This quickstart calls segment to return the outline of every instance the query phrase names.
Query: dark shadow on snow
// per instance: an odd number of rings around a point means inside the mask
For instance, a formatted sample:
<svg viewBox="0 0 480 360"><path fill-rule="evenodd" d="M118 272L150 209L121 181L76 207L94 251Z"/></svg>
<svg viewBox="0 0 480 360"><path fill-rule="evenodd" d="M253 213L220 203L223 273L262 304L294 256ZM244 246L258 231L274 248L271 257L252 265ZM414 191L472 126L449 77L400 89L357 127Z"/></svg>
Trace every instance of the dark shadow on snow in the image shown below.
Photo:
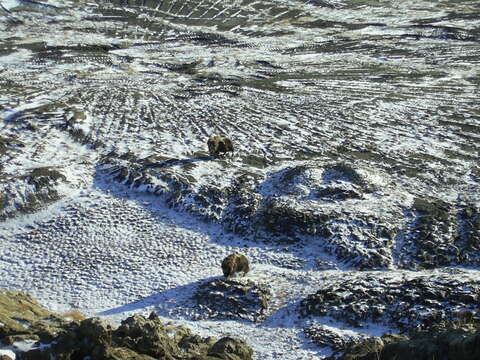
<svg viewBox="0 0 480 360"><path fill-rule="evenodd" d="M218 220L205 219L200 216L185 209L171 201L172 193L177 188L173 186L162 193L157 193L143 189L139 189L137 185L126 180L120 180L101 167L97 167L97 171L94 181L93 186L101 191L122 199L137 201L139 205L143 206L150 211L165 214L157 217L157 221L171 224L206 235L210 238L210 242L223 246L238 248L241 253L242 248L259 247L271 250L279 254L285 254L278 263L273 263L272 265L300 270L311 270L315 267L314 263L319 259L330 262L334 262L343 267L342 262L337 261L335 257L322 251L322 240L320 236L302 234L295 236L293 227L290 236L273 231L269 232L264 229L254 230L250 233L237 233L226 226L222 218ZM212 156L200 156L189 159L170 159L145 165L139 170L132 169L139 172L149 169L158 169L184 165L201 161L210 161L216 158ZM253 190L263 193L262 184L272 185L276 180L277 175L272 175ZM268 194L263 202L272 201L272 195ZM307 245L311 249L306 254L304 250ZM258 227L259 223L253 223L249 226ZM147 202L151 205L143 205ZM263 207L259 212L263 213Z"/></svg>
<svg viewBox="0 0 480 360"><path fill-rule="evenodd" d="M167 168L171 167L187 165L192 163L215 160L217 158L214 156L198 156L198 157L186 159L171 159L146 165L138 169L139 171L143 171L148 169L157 168Z"/></svg>
<svg viewBox="0 0 480 360"><path fill-rule="evenodd" d="M103 311L96 314L98 316L104 316L115 315L133 311L141 310L147 307L154 306L157 313L162 316L166 316L176 318L189 318L185 309L191 309L195 302L191 297L194 293L196 288L203 283L211 281L220 277L209 277L184 285L165 290L121 306Z"/></svg>

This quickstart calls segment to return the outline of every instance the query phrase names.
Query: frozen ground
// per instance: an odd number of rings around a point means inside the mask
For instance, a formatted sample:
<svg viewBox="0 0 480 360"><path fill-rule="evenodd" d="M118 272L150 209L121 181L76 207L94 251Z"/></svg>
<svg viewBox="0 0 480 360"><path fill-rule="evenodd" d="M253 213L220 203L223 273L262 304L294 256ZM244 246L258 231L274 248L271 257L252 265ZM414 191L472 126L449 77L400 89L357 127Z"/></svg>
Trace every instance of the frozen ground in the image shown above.
<svg viewBox="0 0 480 360"><path fill-rule="evenodd" d="M220 226L209 226L187 216L180 216L161 205L156 205L158 198L127 192L122 188L114 185L108 193L93 187L34 215L11 221L1 227L2 245L2 287L23 290L35 296L52 310L60 312L77 309L88 315L102 315L115 323L133 313L148 313L154 310L166 319L185 324L205 335L221 336L229 334L247 340L256 350L256 358L291 358L309 359L319 354L319 350L305 345L300 328L295 324L301 322L290 302L313 291L324 275L319 272L309 272L286 270L281 265L296 261L295 256L276 247L268 247L244 241L240 238L224 233ZM266 323L259 325L235 321L188 321L193 316L189 300L197 283L221 275L220 261L233 250L243 251L249 258L254 266L248 278L267 282L286 305Z"/></svg>
<svg viewBox="0 0 480 360"><path fill-rule="evenodd" d="M361 329L330 317L300 316L299 305L304 298L334 283L370 282L389 285L417 279L447 279L465 287L465 298L479 300L480 232L480 116L478 105L480 78L480 36L477 1L403 2L394 8L384 2L331 1L129 1L84 2L0 0L0 259L0 288L26 290L51 310L62 312L74 309L117 322L133 313L157 311L165 320L185 324L204 335L231 335L245 339L255 350L255 359L314 359L328 356L332 351L306 338L305 328L324 323L328 330L346 337L361 334L380 335L397 324L386 318L374 324L367 320ZM246 278L267 285L273 294L267 320L256 323L241 320L215 321L201 318L191 297L201 283L221 276L221 259L236 250L249 257L253 268ZM231 136L236 150L234 155L212 160L206 152L206 139L214 133ZM465 302L464 308L478 312L478 305Z"/></svg>
<svg viewBox="0 0 480 360"><path fill-rule="evenodd" d="M23 290L33 295L51 310L62 313L75 309L89 316L100 316L116 323L134 313L148 314L153 309L165 319L186 325L196 332L208 336L222 336L229 335L246 340L255 349L255 359L311 359L330 354L330 350L313 344L302 334L309 321L301 318L297 307L300 299L333 282L369 276L382 280L396 278L448 275L440 270L424 272L390 271L361 272L345 270L309 271L289 268L309 260L314 261L318 248L306 246L296 249L253 242L224 232L220 225L208 225L189 216L175 212L158 203L158 197L131 192L127 187L98 180L91 187L78 192L33 215L20 216L1 225L0 234L2 238L0 275L2 288ZM253 266L248 278L268 285L275 295L271 305L279 309L264 322L196 320L196 314L190 297L199 283L221 276L220 260L233 251L240 251L248 256ZM368 334L378 336L390 330L387 326L368 324L360 330L330 318L319 318L314 322L324 324L331 330L348 337ZM478 279L478 271L460 271L463 279Z"/></svg>

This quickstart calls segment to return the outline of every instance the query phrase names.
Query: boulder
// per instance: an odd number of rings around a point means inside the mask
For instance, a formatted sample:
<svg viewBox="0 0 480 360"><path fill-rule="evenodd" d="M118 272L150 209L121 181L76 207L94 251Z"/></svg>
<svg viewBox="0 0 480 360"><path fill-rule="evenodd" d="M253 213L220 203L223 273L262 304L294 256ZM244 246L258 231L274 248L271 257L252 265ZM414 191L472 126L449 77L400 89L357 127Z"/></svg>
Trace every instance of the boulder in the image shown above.
<svg viewBox="0 0 480 360"><path fill-rule="evenodd" d="M416 335L409 339L401 340L386 344L380 339L373 344L370 339L351 348L346 350L344 355L339 358L342 360L415 360L434 359L457 360L476 360L480 358L480 331L473 333L459 329L452 330L440 333L433 332L420 334Z"/></svg>
<svg viewBox="0 0 480 360"><path fill-rule="evenodd" d="M348 344L345 354L342 358L344 360L353 360L363 358L366 356L373 356L371 360L374 360L376 355L378 357L384 347L384 343L382 339L378 337L368 337L362 341Z"/></svg>
<svg viewBox="0 0 480 360"><path fill-rule="evenodd" d="M111 343L112 335L112 330L111 326L104 321L97 317L89 318L82 321L78 329L78 335L84 339L93 343L103 344L108 345Z"/></svg>
<svg viewBox="0 0 480 360"><path fill-rule="evenodd" d="M141 354L145 354L157 358L173 358L174 354L179 353L179 348L177 343L178 339L171 337L170 332L174 333L182 330L178 328L167 329L156 314L152 313L148 319L140 315L135 315L123 320L120 326L114 333L114 337L115 341L118 345L132 349Z"/></svg>
<svg viewBox="0 0 480 360"><path fill-rule="evenodd" d="M204 338L198 335L190 334L185 334L181 339L178 344L179 347L183 352L191 354L194 356L205 356L209 350L216 341L216 339L210 337Z"/></svg>
<svg viewBox="0 0 480 360"><path fill-rule="evenodd" d="M252 349L248 347L244 341L236 339L229 337L225 337L214 343L209 351L208 356L215 359L230 360L251 360L253 353Z"/></svg>
<svg viewBox="0 0 480 360"><path fill-rule="evenodd" d="M348 344L352 341L352 337L343 335L338 331L336 329L332 329L324 325L312 323L304 329L304 332L307 337L318 345L322 347L328 347L336 351L344 350Z"/></svg>

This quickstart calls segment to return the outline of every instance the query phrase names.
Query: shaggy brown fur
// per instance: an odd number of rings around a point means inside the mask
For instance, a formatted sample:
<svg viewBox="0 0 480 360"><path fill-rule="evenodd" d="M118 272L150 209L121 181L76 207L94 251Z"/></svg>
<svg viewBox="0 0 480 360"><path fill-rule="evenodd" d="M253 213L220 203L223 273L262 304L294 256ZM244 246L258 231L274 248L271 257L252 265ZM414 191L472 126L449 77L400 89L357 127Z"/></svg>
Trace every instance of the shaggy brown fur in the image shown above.
<svg viewBox="0 0 480 360"><path fill-rule="evenodd" d="M212 156L216 156L220 155L220 153L226 154L228 152L232 152L232 154L234 150L233 145L230 139L226 137L220 136L213 136L211 137L210 137L207 143L210 155Z"/></svg>
<svg viewBox="0 0 480 360"><path fill-rule="evenodd" d="M244 275L249 272L250 268L249 267L249 262L247 258L242 254L238 253L234 253L227 256L222 262L222 268L224 276L227 278L233 275L234 273L243 272L243 276Z"/></svg>

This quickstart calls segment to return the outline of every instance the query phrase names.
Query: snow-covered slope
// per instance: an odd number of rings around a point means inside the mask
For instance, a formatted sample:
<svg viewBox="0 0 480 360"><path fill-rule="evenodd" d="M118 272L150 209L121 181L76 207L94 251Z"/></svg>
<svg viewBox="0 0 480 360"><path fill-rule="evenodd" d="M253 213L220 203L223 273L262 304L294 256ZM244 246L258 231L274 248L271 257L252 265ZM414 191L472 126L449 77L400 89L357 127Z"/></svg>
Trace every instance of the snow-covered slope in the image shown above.
<svg viewBox="0 0 480 360"><path fill-rule="evenodd" d="M28 291L55 312L75 309L117 322L131 313L155 310L161 316L209 335L232 335L245 339L255 350L255 359L307 359L327 357L332 351L318 334L344 339L427 325L433 312L449 319L464 311L478 312L480 225L479 110L480 37L474 2L416 2L361 4L354 1L134 1L76 2L58 1L0 1L0 287ZM246 254L253 268L244 281L254 283L247 302L262 299L268 303L259 316L240 316L216 308L197 294L222 276L220 264L225 256L236 251ZM216 159L208 155L206 141L213 133L231 137L236 152ZM331 288L330 310L317 303ZM230 307L229 290L218 295ZM413 296L403 300L400 289L408 288ZM365 307L383 312L374 318ZM418 308L419 317L414 321L408 317ZM450 294L442 286L459 286ZM393 317L397 306L406 314Z"/></svg>

